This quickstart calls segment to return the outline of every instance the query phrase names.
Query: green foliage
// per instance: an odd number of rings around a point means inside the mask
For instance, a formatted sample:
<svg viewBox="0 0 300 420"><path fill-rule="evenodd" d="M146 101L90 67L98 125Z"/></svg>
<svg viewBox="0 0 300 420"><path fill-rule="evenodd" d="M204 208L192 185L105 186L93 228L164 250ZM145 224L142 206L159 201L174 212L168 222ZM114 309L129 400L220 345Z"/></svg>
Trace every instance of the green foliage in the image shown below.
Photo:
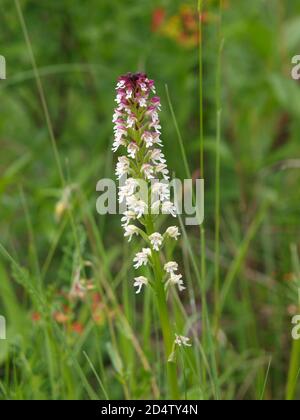
<svg viewBox="0 0 300 420"><path fill-rule="evenodd" d="M146 71L155 81L163 103L162 120L165 150L170 168L180 177L186 177L184 153L192 176L199 174L199 87L197 46L189 48L165 32L152 30L152 13L158 8L165 8L167 19L173 19L184 2L195 9L197 1L161 0L91 0L84 2L77 0L20 0L45 95L66 184L62 186L35 76L14 0L0 0L1 53L7 60L7 80L1 83L0 152L0 314L7 317L7 341L0 341L0 399L75 399L168 398L159 326L151 296L136 298L132 284L131 254L122 237L119 217L97 215L95 185L101 177L114 177L114 165L111 151L115 80L120 74L138 70ZM219 18L218 1L208 0L203 2L207 17L203 24L203 46L204 138L206 196L205 245L200 254L199 228L187 228L181 240L179 258L189 286L182 306L174 295L173 310L178 328L192 338L193 348L177 355L181 397L200 399L280 399L299 399L297 380L300 364L298 343L292 347L290 318L298 311L299 266L300 98L299 84L291 79L291 57L300 53L300 8L296 1L224 0L222 35L225 39L221 69L222 137L217 144L216 94ZM92 280L95 288L82 300L72 300L69 295L78 269L83 281ZM216 216L220 226L220 302L214 302ZM221 214L215 214L215 183L220 182ZM67 186L72 190L68 206L59 208ZM221 164L220 180L215 177L215 159L218 152ZM215 305L221 310L219 324L214 320ZM200 258L206 263L205 280ZM165 86L170 93L171 110Z"/></svg>

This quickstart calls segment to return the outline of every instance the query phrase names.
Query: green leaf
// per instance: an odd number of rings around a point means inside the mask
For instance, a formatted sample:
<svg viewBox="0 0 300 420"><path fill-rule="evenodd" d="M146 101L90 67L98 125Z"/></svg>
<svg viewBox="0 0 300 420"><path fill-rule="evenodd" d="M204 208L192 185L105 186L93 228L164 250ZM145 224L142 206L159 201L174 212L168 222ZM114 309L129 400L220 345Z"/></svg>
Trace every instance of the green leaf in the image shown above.
<svg viewBox="0 0 300 420"><path fill-rule="evenodd" d="M288 79L276 74L270 76L269 82L274 95L279 105L283 108L288 112L292 114L296 117L300 117L300 91L297 84L292 80Z"/></svg>
<svg viewBox="0 0 300 420"><path fill-rule="evenodd" d="M118 374L123 375L123 364L121 359L117 351L110 342L106 344L107 351L112 363L114 368Z"/></svg>
<svg viewBox="0 0 300 420"><path fill-rule="evenodd" d="M298 16L294 18L289 20L284 24L283 33L285 44L287 47L289 51L291 51L295 52L295 49L296 51L299 46L300 42L300 17Z"/></svg>

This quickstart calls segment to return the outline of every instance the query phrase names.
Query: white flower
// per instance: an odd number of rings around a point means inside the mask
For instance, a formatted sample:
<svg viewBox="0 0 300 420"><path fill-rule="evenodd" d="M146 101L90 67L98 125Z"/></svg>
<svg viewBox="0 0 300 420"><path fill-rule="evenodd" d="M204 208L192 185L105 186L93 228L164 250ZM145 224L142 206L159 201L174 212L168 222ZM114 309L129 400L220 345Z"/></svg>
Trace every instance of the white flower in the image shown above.
<svg viewBox="0 0 300 420"><path fill-rule="evenodd" d="M181 347L182 346L189 347L193 346L189 343L190 339L187 337L175 334L175 344Z"/></svg>
<svg viewBox="0 0 300 420"><path fill-rule="evenodd" d="M168 282L169 283L174 284L172 285L177 285L180 292L186 289L183 284L182 276L181 274L175 275L177 274L172 273L170 278Z"/></svg>
<svg viewBox="0 0 300 420"><path fill-rule="evenodd" d="M115 129L114 127L115 136L112 148L113 152L116 152L120 146L124 145L125 147L126 143L124 136L126 137L127 133L126 129L123 124L123 122L121 119L117 119Z"/></svg>
<svg viewBox="0 0 300 420"><path fill-rule="evenodd" d="M137 180L133 178L130 178L125 181L125 185L119 187L119 202L121 203L126 199L134 194L135 190L138 186L139 185Z"/></svg>
<svg viewBox="0 0 300 420"><path fill-rule="evenodd" d="M154 144L156 144L160 146L161 147L163 147L162 140L161 141L160 136L161 134L159 129L162 127L159 125L155 126L154 129L156 126L155 133L153 133L154 140Z"/></svg>
<svg viewBox="0 0 300 420"><path fill-rule="evenodd" d="M165 163L166 163L166 160L164 159L164 155L161 151L160 149L152 149L150 153L150 159L154 164Z"/></svg>
<svg viewBox="0 0 300 420"><path fill-rule="evenodd" d="M134 287L137 287L136 295L140 293L142 288L145 284L146 287L148 284L148 279L146 277L142 276L135 278Z"/></svg>
<svg viewBox="0 0 300 420"><path fill-rule="evenodd" d="M129 242L132 240L133 235L138 235L139 233L139 229L134 225L128 225L124 227L125 230L124 237L129 237L128 243Z"/></svg>
<svg viewBox="0 0 300 420"><path fill-rule="evenodd" d="M158 113L155 109L155 107L152 111L151 109L150 115L153 123L155 124L159 121L159 117Z"/></svg>
<svg viewBox="0 0 300 420"><path fill-rule="evenodd" d="M133 261L135 264L134 263L134 268L137 269L143 265L146 266L148 263L150 255L151 257L151 252L150 248L143 248L141 252L137 253Z"/></svg>
<svg viewBox="0 0 300 420"><path fill-rule="evenodd" d="M124 87L125 86L125 82L126 81L122 80L118 82L116 88L116 90L118 90Z"/></svg>
<svg viewBox="0 0 300 420"><path fill-rule="evenodd" d="M130 166L130 162L128 158L124 156L122 156L118 158L118 162L116 168L116 174L118 179L120 179L123 175L127 175L129 172Z"/></svg>
<svg viewBox="0 0 300 420"><path fill-rule="evenodd" d="M175 274L175 273L178 269L178 264L176 262L172 261L169 262L164 265L164 267L165 271L169 274Z"/></svg>
<svg viewBox="0 0 300 420"><path fill-rule="evenodd" d="M147 90L147 87L145 83L141 83L140 86L143 92L147 92L148 88Z"/></svg>
<svg viewBox="0 0 300 420"><path fill-rule="evenodd" d="M146 212L148 207L146 203L142 200L137 199L135 196L128 196L126 202L129 210L133 211L136 215L138 219L142 217Z"/></svg>
<svg viewBox="0 0 300 420"><path fill-rule="evenodd" d="M153 248L155 251L159 251L160 246L161 247L163 240L163 238L161 234L157 232L156 232L149 236L149 239Z"/></svg>
<svg viewBox="0 0 300 420"><path fill-rule="evenodd" d="M146 98L141 97L139 100L139 103L140 107L144 108L147 107L147 102Z"/></svg>
<svg viewBox="0 0 300 420"><path fill-rule="evenodd" d="M119 120L120 120L123 115L123 114L120 108L117 108L114 113L113 115L113 119L112 122L115 123Z"/></svg>
<svg viewBox="0 0 300 420"><path fill-rule="evenodd" d="M121 219L122 225L123 227L128 226L128 225L131 221L136 219L136 214L132 211L126 211Z"/></svg>
<svg viewBox="0 0 300 420"><path fill-rule="evenodd" d="M139 148L136 143L132 142L128 145L127 149L129 157L132 157L130 158L135 159L136 157L136 155L139 150Z"/></svg>
<svg viewBox="0 0 300 420"><path fill-rule="evenodd" d="M120 93L118 93L115 100L119 106L121 104L122 96Z"/></svg>
<svg viewBox="0 0 300 420"><path fill-rule="evenodd" d="M137 121L135 116L131 114L129 116L128 114L127 121L127 128L133 128L136 123L136 121Z"/></svg>
<svg viewBox="0 0 300 420"><path fill-rule="evenodd" d="M132 97L133 92L132 89L127 89L126 92L126 99L131 99Z"/></svg>
<svg viewBox="0 0 300 420"><path fill-rule="evenodd" d="M179 230L177 226L173 226L169 227L166 231L166 235L173 239L177 240L180 235L180 234Z"/></svg>
<svg viewBox="0 0 300 420"><path fill-rule="evenodd" d="M149 115L152 121L151 122L149 125L150 128L154 128L156 134L160 135L161 131L161 126L159 121L159 117L157 111L154 109L152 109L147 112L147 115ZM162 146L161 141L158 137L157 145L158 144Z"/></svg>
<svg viewBox="0 0 300 420"><path fill-rule="evenodd" d="M112 150L114 152L116 152L118 150L120 146L126 146L126 141L122 139L117 138L113 143Z"/></svg>
<svg viewBox="0 0 300 420"><path fill-rule="evenodd" d="M149 164L144 164L141 169L144 174L146 179L151 180L149 179L154 179L154 170L153 166L152 166Z"/></svg>
<svg viewBox="0 0 300 420"><path fill-rule="evenodd" d="M170 214L174 217L176 217L176 209L175 205L171 202L169 201L167 201L162 203L162 213L165 214Z"/></svg>
<svg viewBox="0 0 300 420"><path fill-rule="evenodd" d="M125 126L124 125L124 121L120 118L116 120L116 124L114 128L115 139L121 139L124 135L126 138L127 134L127 130Z"/></svg>
<svg viewBox="0 0 300 420"><path fill-rule="evenodd" d="M161 134L161 128L162 128L158 121L156 122L154 122L150 124L150 127L154 128L154 129L157 134ZM162 144L160 138L158 142L157 140L157 144L159 144L162 148Z"/></svg>
<svg viewBox="0 0 300 420"><path fill-rule="evenodd" d="M146 147L148 148L153 146L154 142L154 138L153 135L154 133L147 131L145 131L142 136L142 140L146 143Z"/></svg>
<svg viewBox="0 0 300 420"><path fill-rule="evenodd" d="M169 180L169 172L167 168L167 165L164 163L159 163L155 168L156 173L161 173L164 179Z"/></svg>
<svg viewBox="0 0 300 420"><path fill-rule="evenodd" d="M170 191L169 186L167 183L163 182L157 182L152 185L152 194L155 195L155 199L157 197L161 201L169 201L170 199Z"/></svg>

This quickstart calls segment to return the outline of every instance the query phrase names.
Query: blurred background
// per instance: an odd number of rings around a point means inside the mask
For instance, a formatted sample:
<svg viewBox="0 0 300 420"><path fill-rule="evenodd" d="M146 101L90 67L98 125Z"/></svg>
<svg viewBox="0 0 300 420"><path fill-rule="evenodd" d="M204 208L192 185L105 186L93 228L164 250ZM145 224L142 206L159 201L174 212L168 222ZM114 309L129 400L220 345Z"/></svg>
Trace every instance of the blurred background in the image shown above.
<svg viewBox="0 0 300 420"><path fill-rule="evenodd" d="M225 279L230 286L217 339L222 350L219 363L222 399L297 398L300 346L291 340L291 317L299 313L297 288L300 287L300 264L299 263L300 133L300 85L291 78L291 58L300 53L300 4L296 0L223 0L222 36L225 42L222 56L222 139L218 150L216 145L216 69L219 49L219 1L205 0L201 17L203 33L199 41L199 16L196 1L154 0L20 0L24 23L14 1L0 0L0 54L7 58L7 80L0 83L0 314L6 317L8 339L0 342L0 398L93 398L98 386L93 370L101 372L104 388L111 398L151 398L149 372L141 378L132 373L136 359L126 346L128 336L115 337L123 319L119 312L121 306L134 331L149 342L149 328L141 319L143 303L132 297L130 251L122 238L119 216L97 217L95 206L97 181L104 177L114 178L114 159L111 152L112 136L112 117L117 76L130 71L144 71L154 80L162 100L163 139L169 166L180 178L186 177L179 151L179 143L167 100L167 85L184 143L188 163L194 177L200 177L200 146L199 146L199 42L203 45L204 145L206 259L207 259L207 298L209 307L213 306L214 240L215 240L215 161L217 152L221 154L221 285ZM75 278L79 248L87 263L84 263L85 276L89 282L95 276L93 264L99 263L98 275L108 280L102 291L91 291L79 303L68 298ZM24 35L24 24L26 27L50 115L46 116L41 102L41 92ZM63 189L47 125L47 116L53 131L66 183ZM198 228L188 228L189 239L198 262L201 260ZM187 397L199 399L194 380L190 380ZM151 361L151 343L143 346ZM179 251L186 268L184 243ZM114 299L103 297L111 289ZM75 247L73 234L75 229L78 242ZM72 208L74 217L69 219L67 213Z"/></svg>

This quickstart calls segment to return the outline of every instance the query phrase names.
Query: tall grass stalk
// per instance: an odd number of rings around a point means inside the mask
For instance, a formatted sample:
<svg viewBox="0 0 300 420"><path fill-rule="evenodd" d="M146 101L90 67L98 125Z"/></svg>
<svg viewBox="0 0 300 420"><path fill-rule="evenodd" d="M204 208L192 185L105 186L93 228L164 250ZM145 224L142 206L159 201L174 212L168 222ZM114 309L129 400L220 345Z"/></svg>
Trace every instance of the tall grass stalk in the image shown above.
<svg viewBox="0 0 300 420"><path fill-rule="evenodd" d="M22 29L26 44L29 54L33 69L34 75L36 81L37 87L41 101L42 107L44 112L49 133L52 147L54 155L60 178L63 188L65 185L65 179L60 158L57 146L53 128L45 94L42 82L39 73L36 61L31 42L29 34L22 9L19 0L15 0L15 4L18 16Z"/></svg>
<svg viewBox="0 0 300 420"><path fill-rule="evenodd" d="M198 0L199 28L199 45L198 49L199 81L199 130L200 152L200 176L205 180L204 149L204 114L203 91L203 44L204 40L203 35L203 13L204 11L203 0ZM202 293L202 331L204 346L206 342L206 331L207 325L205 312L207 312L206 293L206 245L205 228L203 223L200 227L200 242L201 264L201 273L202 289L205 293ZM203 379L204 385L206 382L206 374L204 369L203 371Z"/></svg>
<svg viewBox="0 0 300 420"><path fill-rule="evenodd" d="M39 95L49 134L54 157L60 180L62 189L66 189L67 183L63 170L52 123L46 97L31 42L25 19L19 0L15 0L15 5L22 30L28 51ZM60 333L58 328L51 319L51 315L49 314L50 324L44 329L46 350L50 381L52 393L52 398L56 399L57 395L56 392L57 388L55 384L55 379L56 375L55 362L53 352L57 344L54 339L53 332L53 327L56 331L56 333ZM67 210L68 217L71 227L74 239L74 242L82 265L83 259L81 253L80 244L75 219L71 205ZM92 399L98 399L88 382L78 363L77 359L73 358L74 365L79 375L82 379L83 384ZM41 272L40 284L42 284L42 280L44 276L45 272ZM67 349L66 343L62 346ZM52 254L49 254L49 258L52 258ZM70 349L70 357L72 357L72 353Z"/></svg>
<svg viewBox="0 0 300 420"><path fill-rule="evenodd" d="M175 400L180 399L180 396L178 384L177 369L175 361L168 361L172 353L175 334L170 320L167 302L167 297L163 281L163 268L159 256L155 252L153 255L153 267L155 279L154 290L157 303L157 308L159 316L164 345L165 361L167 368L167 373L171 396ZM150 214L146 223L146 231L149 236L155 232L156 232L153 219Z"/></svg>
<svg viewBox="0 0 300 420"><path fill-rule="evenodd" d="M290 361L288 373L288 378L286 388L286 400L290 401L295 399L298 385L298 381L300 374L300 339L296 340L293 340L290 358ZM294 271L296 275L298 286L300 283L300 262L298 254L297 245L291 245L291 250L293 266ZM297 304L298 310L298 314L300 310L300 289L298 289Z"/></svg>
<svg viewBox="0 0 300 420"><path fill-rule="evenodd" d="M266 198L261 205L257 212L257 213L249 227L244 239L241 243L238 250L237 254L232 262L230 266L227 274L225 278L223 286L220 292L219 314L221 315L225 305L225 303L231 288L238 274L247 255L250 245L263 221L267 212L270 202L269 198Z"/></svg>
<svg viewBox="0 0 300 420"><path fill-rule="evenodd" d="M201 342L203 343L203 347L201 347L201 353L203 360L201 372L202 384L203 389L205 389L207 385L207 368L206 357L204 353L206 350L210 358L210 362L212 367L211 372L211 376L213 391L216 399L219 399L220 393L217 374L214 340L212 336L212 329L210 323L206 294L206 284L205 280L206 270L206 258L205 235L205 231L200 225L201 245L200 271L199 271L197 258L193 250L188 237L181 217L179 217L181 228L183 232L187 247L192 263L193 268L197 278L199 286L201 301L201 319L202 333ZM176 131L187 178L191 179L191 172L189 167L184 145L184 143L170 95L168 87L166 85L166 92L168 103L173 121ZM193 199L195 199L194 192L193 193Z"/></svg>
<svg viewBox="0 0 300 420"><path fill-rule="evenodd" d="M203 107L203 28L202 24L203 18L202 20L203 6L203 0L198 0L199 27L199 45L198 49L199 71L199 107L200 117L199 115L200 123L200 172L202 177L204 178L204 129L203 118L204 114Z"/></svg>
<svg viewBox="0 0 300 420"><path fill-rule="evenodd" d="M219 43L217 60L216 83L216 125L217 129L216 136L216 150L215 173L215 258L214 262L215 272L214 297L214 328L217 335L219 328L219 320L220 312L219 308L220 296L220 225L221 213L220 215L221 207L220 186L221 166L220 155L221 143L222 109L222 55L224 43L224 40L222 36L222 9L223 5L222 0L220 0L220 5L218 37L218 43Z"/></svg>
<svg viewBox="0 0 300 420"><path fill-rule="evenodd" d="M62 189L64 190L67 186L67 181L63 169L55 136L47 101L44 89L39 72L31 41L22 9L19 0L15 0L15 4L18 16L21 26L28 51L33 70L34 75L36 82L37 88L41 102L43 111L45 118L48 130L52 148L55 161L60 179ZM82 259L80 249L79 239L76 226L75 218L73 214L72 209L68 206L68 215L79 257L82 264Z"/></svg>

